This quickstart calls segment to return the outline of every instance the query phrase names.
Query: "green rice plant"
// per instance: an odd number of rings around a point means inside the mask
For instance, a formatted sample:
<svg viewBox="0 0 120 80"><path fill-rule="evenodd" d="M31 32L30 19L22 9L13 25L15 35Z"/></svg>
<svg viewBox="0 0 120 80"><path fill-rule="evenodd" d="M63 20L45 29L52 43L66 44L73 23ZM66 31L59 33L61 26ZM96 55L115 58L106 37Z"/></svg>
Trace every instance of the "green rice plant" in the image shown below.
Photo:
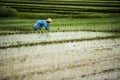
<svg viewBox="0 0 120 80"><path fill-rule="evenodd" d="M18 14L19 18L32 18L36 19L43 18L41 19L51 16L51 18L98 18L109 17L113 15L111 14L117 14L115 13L119 14L120 8L119 8L120 6L119 1L91 1L93 2L89 1L84 1L86 2L80 1L52 1L48 3L47 1L31 1L33 0L27 1L29 0L25 1L19 1L11 0L7 1L2 0L0 4L0 5L4 5L14 8L19 12Z"/></svg>
<svg viewBox="0 0 120 80"><path fill-rule="evenodd" d="M120 26L119 14L113 13L104 13L88 12L81 12L81 13L77 15L70 14L66 14L62 15L64 14L48 13L38 13L20 12L18 13L22 16L23 15L27 16L26 15L34 17L35 15L40 18L38 19L44 19L42 18L53 16L53 22L50 24L51 28L51 32L62 31L62 32L67 31L95 31L112 32L118 32L120 31L120 27L119 24ZM44 28L43 30L39 32L40 31L33 31L33 27L32 29L33 24L38 20L36 19L27 19L21 18L23 19L15 18L1 18L0 23L0 35L4 35L8 34L6 35L13 34L18 34L35 33L40 33L42 32L43 33L47 31L44 31ZM95 16L98 17L104 16L104 17L106 16L110 18L95 18ZM69 6L70 8L71 10L71 6ZM71 18L69 17L67 16L71 16ZM39 16L44 16L42 17ZM64 17L66 16L67 18ZM60 9L62 9L61 7ZM63 17L65 18L62 18ZM75 18L76 17L78 18ZM83 18L80 18L81 17Z"/></svg>

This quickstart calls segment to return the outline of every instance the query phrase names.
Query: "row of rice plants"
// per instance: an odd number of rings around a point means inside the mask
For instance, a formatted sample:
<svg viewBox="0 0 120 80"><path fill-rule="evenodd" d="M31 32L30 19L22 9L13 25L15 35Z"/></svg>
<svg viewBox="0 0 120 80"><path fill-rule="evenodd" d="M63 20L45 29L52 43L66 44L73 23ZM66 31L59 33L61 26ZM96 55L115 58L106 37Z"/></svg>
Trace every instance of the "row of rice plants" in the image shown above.
<svg viewBox="0 0 120 80"><path fill-rule="evenodd" d="M48 4L47 1L44 5L42 4L37 4L31 3L33 4L25 3L27 4L23 3L15 4L17 3L12 3L8 2L10 3L0 3L2 5L4 5L18 8L34 8L32 9L42 8L40 9L45 8L46 10L46 8L50 9L54 8L52 9L64 9L62 10L66 9L69 10L69 9L73 10L77 10L82 8L85 9L83 8L88 9L102 9L100 10L105 9L119 9L119 5L118 7L111 7L113 6L107 7L106 5L103 7L98 6L94 6L84 5L86 6L78 5L66 5L68 6L64 5L60 6L61 5L54 5L54 3L52 4ZM86 2L84 3L83 4L87 3L85 4L89 4ZM117 5L120 3L115 4ZM81 2L80 1L80 3L81 3ZM108 6L108 3L107 4ZM113 4L113 3L112 2L112 4Z"/></svg>
<svg viewBox="0 0 120 80"><path fill-rule="evenodd" d="M104 31L111 32L120 32L120 23L118 19L119 18L105 18L103 19L53 19L53 23L50 24L51 28L51 32L62 31L102 31L106 32ZM23 33L23 34L26 33L32 33L41 32L45 32L47 31L34 31L32 27L33 25L37 20L35 19L13 19L9 18L11 19L5 19L1 20L0 25L0 29L2 32L0 34L3 35L9 33L7 34L11 33L10 34L13 32L7 32L10 31L17 31L12 33L14 34ZM42 29L44 30L44 28Z"/></svg>
<svg viewBox="0 0 120 80"><path fill-rule="evenodd" d="M6 6L10 6L11 7L17 9L18 13L18 17L21 18L32 18L36 19L41 18L46 18L50 16L52 18L98 18L109 17L113 17L117 15L118 13L119 15L120 7L119 9L119 5L118 3L120 2L112 1L114 2L109 2L109 4L106 2L82 2L74 1L70 2L66 1L53 1L48 3L47 1L1 1L0 5ZM96 6L98 5L105 5L103 6ZM111 5L116 5L116 7L114 6Z"/></svg>
<svg viewBox="0 0 120 80"><path fill-rule="evenodd" d="M57 25L61 24L65 24L64 23L68 24L73 23L83 23L81 24L85 23L89 23L93 24L98 23L102 24L107 23L119 23L120 22L119 19L119 15L118 17L110 18L97 18L93 19L95 18L85 19L79 19L65 18L57 19L53 19L53 23L50 24L54 25L52 24L56 25L59 24ZM0 23L1 24L6 24L7 23L11 24L14 23L12 24L17 23L32 23L36 22L37 19L26 19L12 18L1 18ZM39 19L41 19L40 17Z"/></svg>
<svg viewBox="0 0 120 80"><path fill-rule="evenodd" d="M21 2L17 1L19 2L16 2L12 1L14 2L8 1L8 3L4 3L4 2L0 5L4 5L12 7L17 9L18 11L23 12L38 12L45 13L49 12L50 13L65 14L65 13L68 14L68 13L71 14L76 14L74 13L80 14L81 11L84 12L82 11L87 12L105 12L103 13L108 12L106 13L110 12L114 13L112 12L119 12L120 11L119 7L117 8L111 7L113 8L106 8L106 4L107 5L109 4L99 2L95 4L99 5L98 4L98 3L103 4L105 4L105 7L101 8L103 7L99 8L101 7L95 7L97 6L93 7L89 7L89 5L86 4L88 4L92 4L89 2L82 2L82 3L87 5L83 6L85 7L82 6L81 8L81 5L77 5L76 7L75 3L73 6L72 3L68 6L64 5L62 6L58 6L60 4L61 3L57 4L57 6L58 7L54 6L51 5L55 5L53 4L57 2L55 2L51 4L46 2L41 2L40 0L40 3L36 5L36 3L33 4L33 1L32 4L28 2ZM45 5L42 4L41 6L41 3L45 3ZM115 5L118 5L116 2ZM80 3L76 2L79 4L80 4ZM68 1L67 4L69 3ZM113 2L112 5L114 4ZM63 1L62 3L64 3ZM20 4L17 4L18 3ZM11 4L13 5L10 5ZM71 11L72 10L74 11Z"/></svg>
<svg viewBox="0 0 120 80"><path fill-rule="evenodd" d="M0 2L5 3L16 3L23 4L21 3L28 4L34 4L32 3L37 4L41 4L54 5L80 5L85 6L83 5L87 6L85 5L92 6L115 6L113 7L118 6L120 6L119 4L120 2L118 1L108 1L110 2L106 1L93 1L95 2L91 1L85 1L87 2L79 1L59 1L61 0L57 1L50 1L48 4L48 1L18 1L14 0L13 2L13 0L9 1L11 0L7 1L3 0ZM109 4L108 5L108 3L109 3Z"/></svg>
<svg viewBox="0 0 120 80"><path fill-rule="evenodd" d="M109 8L103 7L105 8L89 7L87 4L86 6L88 7L83 6L85 7L82 7L78 5L76 9L76 7L74 9L74 6L75 6L77 5L75 5L67 6L68 7L64 6L66 7L62 6L63 7L57 6L58 7L54 6L46 5L44 6L43 4L43 6L39 4L41 6L38 7L37 5L33 4L32 5L34 6L29 6L32 4L26 4L28 5L21 3L21 7L20 4L18 4L12 3L12 5L9 7L12 7L16 9L21 12L21 11L24 12L22 11L27 12L44 12L48 11L52 13L54 12L55 13L61 13L57 11L60 11L65 13L69 12L68 13L72 12L71 13L74 11L79 12L83 11L90 12L105 12L103 13L108 12L106 13L111 12L119 12L120 11L119 7L117 8L111 7L113 8ZM9 6L11 3L4 3L2 4L0 5L4 5ZM73 6L72 8L71 6L72 6Z"/></svg>
<svg viewBox="0 0 120 80"><path fill-rule="evenodd" d="M55 19L56 17L56 19L61 18L73 18L78 19L83 18L81 19L88 18L86 19L91 18L103 18L114 17L118 15L119 17L119 14L117 13L113 14L115 13L101 13L87 12L82 12L79 14L74 14L74 15L70 13L71 14L67 14L63 13L65 14L50 13L49 14L47 13L48 14L44 13L38 13L24 12L19 12L21 13L17 13L19 14L18 17L21 18L27 18L31 19L29 18L34 19L44 19L50 17ZM60 13L61 13L61 12L60 11Z"/></svg>
<svg viewBox="0 0 120 80"><path fill-rule="evenodd" d="M113 12L111 11L117 11L118 10L119 12L119 7L98 7L94 6L96 7L91 6L93 7L89 6L85 5L87 6L75 6L77 5L71 6L55 6L51 5L53 6L47 5L36 5L32 4L31 6L31 4L27 5L29 4L25 5L25 4L20 6L20 4L18 5L16 4L14 5L14 4L10 6L17 9L31 9L36 10L34 9L39 10L57 10L61 11L59 10L63 11L67 10L65 11L79 11L83 10L88 11L86 10L90 11L94 11L97 10L98 11L102 11L103 9L104 12L109 10L109 11ZM9 2L9 4L10 4L10 3Z"/></svg>
<svg viewBox="0 0 120 80"><path fill-rule="evenodd" d="M120 23L118 19L119 18L108 18L110 19L106 18L104 19L72 19L74 20L70 19L71 20L66 19L66 22L63 18L62 23L61 25L61 21L58 21L58 24L54 24L53 22L53 25L60 26L59 29L60 30L68 30L66 29L73 30L89 30L93 31L91 30L96 31L110 31L114 32L115 31L120 32Z"/></svg>

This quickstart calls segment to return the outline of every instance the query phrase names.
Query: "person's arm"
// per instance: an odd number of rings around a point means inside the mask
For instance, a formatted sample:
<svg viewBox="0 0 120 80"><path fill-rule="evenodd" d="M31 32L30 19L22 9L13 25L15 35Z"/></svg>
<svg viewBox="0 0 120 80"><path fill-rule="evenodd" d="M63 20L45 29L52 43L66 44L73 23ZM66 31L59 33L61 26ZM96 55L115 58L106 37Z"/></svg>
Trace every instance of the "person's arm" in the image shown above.
<svg viewBox="0 0 120 80"><path fill-rule="evenodd" d="M44 25L46 30L50 31L50 27L48 23L44 23L46 24Z"/></svg>

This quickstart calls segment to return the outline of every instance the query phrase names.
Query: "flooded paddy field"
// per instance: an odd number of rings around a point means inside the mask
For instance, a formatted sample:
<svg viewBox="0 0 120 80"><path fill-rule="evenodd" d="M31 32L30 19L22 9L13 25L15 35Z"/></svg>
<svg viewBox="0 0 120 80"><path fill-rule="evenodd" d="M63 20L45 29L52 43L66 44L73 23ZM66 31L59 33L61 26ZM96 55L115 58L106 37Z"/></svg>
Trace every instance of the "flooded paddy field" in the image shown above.
<svg viewBox="0 0 120 80"><path fill-rule="evenodd" d="M85 39L96 38L105 37L109 37L115 35L114 33L100 32L92 32L82 31L78 31L76 32L72 31L70 32L58 32L42 33L38 33L28 34L24 34L8 35L3 35L5 36L1 35L0 38L0 47L7 47L15 45L19 45L30 44L38 43L47 42L62 41L69 40L73 39L71 40L82 39L80 40Z"/></svg>
<svg viewBox="0 0 120 80"><path fill-rule="evenodd" d="M120 78L120 38L116 38L114 39L95 40L89 41L76 42L70 43L72 42L66 43L56 44L40 45L24 47L14 48L0 49L0 80L46 80L119 80Z"/></svg>
<svg viewBox="0 0 120 80"><path fill-rule="evenodd" d="M0 19L0 80L120 80L120 13L120 1L116 0L77 0L0 0L0 12L1 10ZM33 26L35 22L39 19L45 19L50 17L54 20L50 25L50 32L46 31L44 27L39 31L34 31L32 26ZM14 12L12 9L16 10L16 17L12 17L9 15L11 10ZM9 14L4 18L3 16L7 13Z"/></svg>

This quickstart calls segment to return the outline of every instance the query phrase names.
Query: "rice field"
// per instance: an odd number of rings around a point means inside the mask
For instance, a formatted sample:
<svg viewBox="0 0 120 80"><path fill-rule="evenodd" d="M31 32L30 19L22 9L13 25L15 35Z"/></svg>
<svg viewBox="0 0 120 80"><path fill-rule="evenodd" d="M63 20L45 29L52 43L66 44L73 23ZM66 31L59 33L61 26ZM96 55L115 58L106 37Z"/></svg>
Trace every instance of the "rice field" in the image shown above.
<svg viewBox="0 0 120 80"><path fill-rule="evenodd" d="M0 80L120 80L120 13L119 15L120 9L120 1L114 0L115 1L109 0L43 0L45 1L37 0L0 0L0 6L7 6L16 9L18 13L18 17L11 17L3 18L5 17L0 18ZM45 19L49 17L50 17L54 20L50 25L50 31L47 31L43 26L42 30L34 31L32 27L38 19Z"/></svg>
<svg viewBox="0 0 120 80"><path fill-rule="evenodd" d="M28 35L24 34L12 35L5 36L1 36L0 39L1 43L0 41L0 48L16 47L28 45L36 45L41 44L56 43L61 43L70 41L85 40L95 39L104 38L116 37L120 36L120 35L115 36L117 35L112 33L98 32L91 32L81 31L79 32L63 32L47 33L31 34L26 34Z"/></svg>
<svg viewBox="0 0 120 80"><path fill-rule="evenodd" d="M47 80L80 80L78 79L85 80L110 80L119 80L120 78L120 39L116 38L116 39L96 40L90 41L76 42L70 43L54 44L46 45L42 46L42 45L27 47L15 48L1 49L0 52L1 52L0 57L0 74L1 80Z"/></svg>
<svg viewBox="0 0 120 80"><path fill-rule="evenodd" d="M84 0L86 1L80 0L74 1L64 0L60 1L62 0L49 0L51 1L47 0L42 1L40 0L23 0L25 1L17 0L1 0L0 5L7 6L12 7L10 8L15 8L19 13L18 17L23 18L32 18L36 19L37 17L37 19L42 18L42 19L46 18L50 16L52 18L90 18L111 17L117 16L118 17L120 10L120 2L116 0L112 1L107 1L109 0L104 1L98 0L94 1Z"/></svg>
<svg viewBox="0 0 120 80"><path fill-rule="evenodd" d="M66 18L58 19L53 19L53 23L50 24L51 28L51 32L64 31L93 31L108 32L120 32L120 22L119 17L117 18L99 18L101 19L97 18L93 19L94 18L88 19L73 19L69 18L65 19ZM8 33L18 33L16 32L21 33L30 33L41 32L39 31L34 31L32 27L37 20L38 19L24 19L8 18L9 19L4 18L0 20L0 30L1 30L0 34L2 35L3 32L3 34ZM43 27L43 32L45 31Z"/></svg>

